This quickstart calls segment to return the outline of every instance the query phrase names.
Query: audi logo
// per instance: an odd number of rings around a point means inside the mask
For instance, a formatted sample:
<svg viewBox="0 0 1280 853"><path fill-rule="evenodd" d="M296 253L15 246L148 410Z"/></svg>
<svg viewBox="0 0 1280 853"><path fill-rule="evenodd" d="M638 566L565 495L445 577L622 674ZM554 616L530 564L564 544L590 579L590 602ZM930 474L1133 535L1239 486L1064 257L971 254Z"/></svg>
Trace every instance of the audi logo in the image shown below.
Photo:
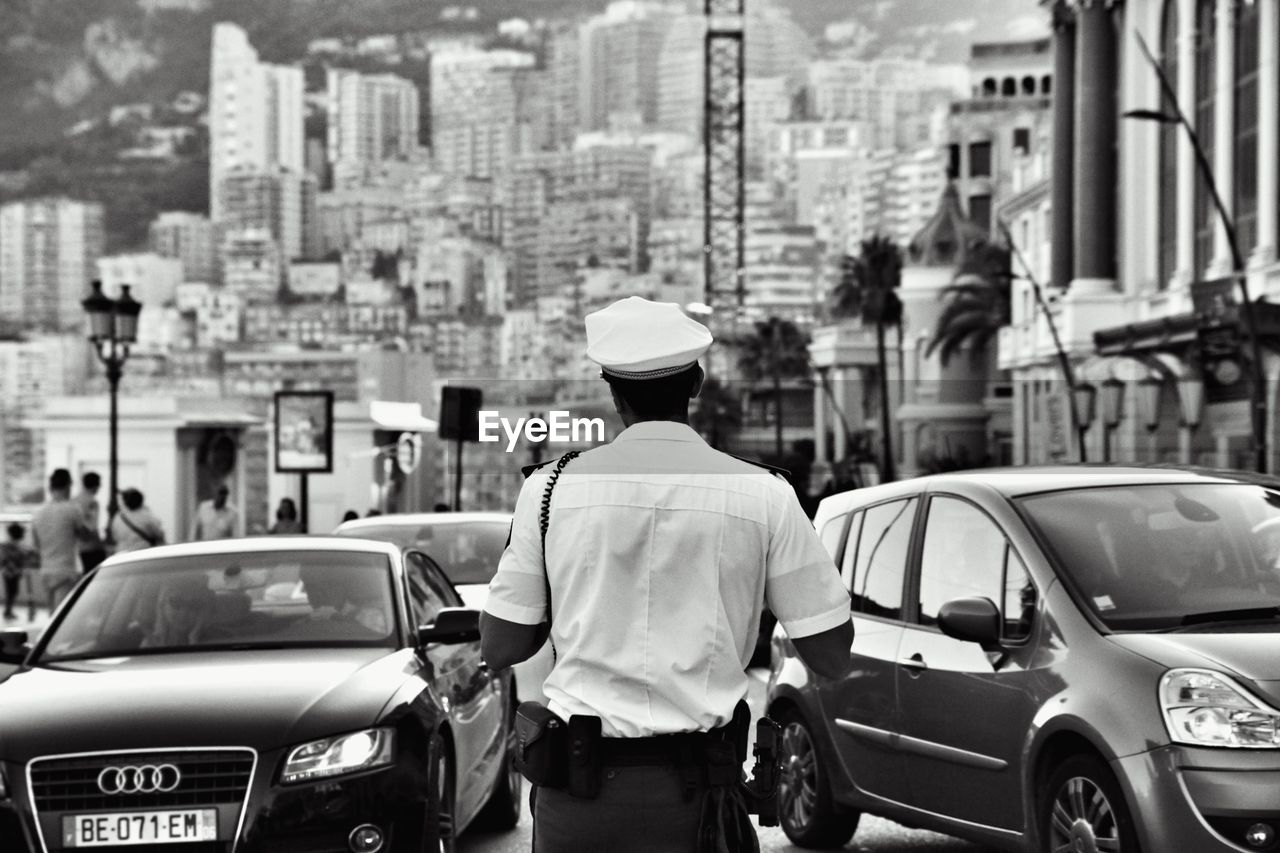
<svg viewBox="0 0 1280 853"><path fill-rule="evenodd" d="M166 793L175 790L181 782L181 773L174 764L105 767L97 777L98 788L106 795L149 793Z"/></svg>

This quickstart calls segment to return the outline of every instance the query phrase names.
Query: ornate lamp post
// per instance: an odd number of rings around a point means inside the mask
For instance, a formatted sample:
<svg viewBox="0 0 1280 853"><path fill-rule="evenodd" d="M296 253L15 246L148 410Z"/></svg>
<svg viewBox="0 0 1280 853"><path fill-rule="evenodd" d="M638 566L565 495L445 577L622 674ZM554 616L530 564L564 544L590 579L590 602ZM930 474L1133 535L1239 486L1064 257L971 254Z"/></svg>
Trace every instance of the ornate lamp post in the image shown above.
<svg viewBox="0 0 1280 853"><path fill-rule="evenodd" d="M1085 448L1086 434L1094 419L1097 390L1096 386L1088 382L1075 384L1071 391L1074 404L1074 412L1079 444L1082 449L1082 460L1084 456L1083 448Z"/></svg>
<svg viewBox="0 0 1280 853"><path fill-rule="evenodd" d="M1124 383L1114 377L1110 377L1102 382L1103 423L1104 433L1104 462L1111 462L1111 438L1114 431L1122 420L1123 412Z"/></svg>
<svg viewBox="0 0 1280 853"><path fill-rule="evenodd" d="M110 412L109 416L110 444L108 518L106 530L106 542L112 544L112 523L118 511L118 387L129 352L129 346L137 341L138 317L143 306L129 295L130 286L122 284L120 297L114 300L102 293L102 282L95 279L92 283L92 293L81 302L90 320L89 340L94 344L97 354L105 369L110 389Z"/></svg>
<svg viewBox="0 0 1280 853"><path fill-rule="evenodd" d="M1158 441L1156 433L1159 428L1161 399L1163 384L1162 380L1153 376L1148 376L1136 381L1135 405L1139 417L1149 435L1149 450L1152 462L1158 461Z"/></svg>

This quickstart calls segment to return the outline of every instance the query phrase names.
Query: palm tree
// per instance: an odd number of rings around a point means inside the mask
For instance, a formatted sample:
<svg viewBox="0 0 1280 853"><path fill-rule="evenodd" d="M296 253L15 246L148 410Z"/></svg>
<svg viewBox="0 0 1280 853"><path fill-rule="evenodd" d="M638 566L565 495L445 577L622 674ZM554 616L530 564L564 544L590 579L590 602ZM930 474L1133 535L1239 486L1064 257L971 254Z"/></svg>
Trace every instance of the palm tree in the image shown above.
<svg viewBox="0 0 1280 853"><path fill-rule="evenodd" d="M882 427L883 477L885 482L895 479L891 440L891 419L888 388L888 368L885 345L885 329L894 326L901 336L903 305L896 292L901 282L902 254L897 244L887 237L876 235L861 242L858 255L844 257L840 280L833 293L832 314L837 317L859 317L864 325L874 326L876 333Z"/></svg>
<svg viewBox="0 0 1280 853"><path fill-rule="evenodd" d="M738 363L746 379L754 382L766 378L772 379L775 408L775 462L783 458L782 417L782 378L805 378L809 375L808 338L792 321L771 317L766 321L756 323L754 332L742 338Z"/></svg>
<svg viewBox="0 0 1280 853"><path fill-rule="evenodd" d="M704 382L690 414L690 425L706 438L711 447L719 449L729 446L734 435L742 428L742 408L740 396L724 383L714 377L707 377Z"/></svg>
<svg viewBox="0 0 1280 853"><path fill-rule="evenodd" d="M942 298L947 302L924 354L929 357L936 349L943 366L967 344L971 344L971 357L977 359L1002 327L1009 324L1011 317L1011 288L1012 278L1011 255L1009 249L997 243L981 242L969 247L963 254L952 283L943 290Z"/></svg>

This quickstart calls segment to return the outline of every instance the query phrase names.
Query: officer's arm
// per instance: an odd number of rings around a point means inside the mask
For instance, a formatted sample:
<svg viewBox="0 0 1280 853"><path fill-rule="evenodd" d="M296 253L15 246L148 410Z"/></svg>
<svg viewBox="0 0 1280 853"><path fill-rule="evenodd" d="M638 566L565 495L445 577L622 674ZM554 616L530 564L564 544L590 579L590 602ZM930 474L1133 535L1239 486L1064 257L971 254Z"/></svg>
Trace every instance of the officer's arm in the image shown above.
<svg viewBox="0 0 1280 853"><path fill-rule="evenodd" d="M795 638L792 642L797 654L805 665L816 674L828 679L840 679L847 675L853 663L850 652L854 634L852 621L848 621L843 624L811 636Z"/></svg>
<svg viewBox="0 0 1280 853"><path fill-rule="evenodd" d="M547 585L538 510L546 476L533 475L524 483L513 513L511 534L490 586L480 625L482 657L492 669L501 669L528 659L542 646L548 634Z"/></svg>
<svg viewBox="0 0 1280 853"><path fill-rule="evenodd" d="M844 677L851 667L851 647L854 635L849 594L843 585L838 571L808 518L804 514L793 492L788 489L786 495L773 507L775 514L769 544L766 573L766 601L787 633L801 661L818 676L833 679Z"/></svg>
<svg viewBox="0 0 1280 853"><path fill-rule="evenodd" d="M483 611L480 622L482 659L493 669L503 669L526 660L534 655L546 640L550 626L545 622L534 625L527 625L503 619Z"/></svg>

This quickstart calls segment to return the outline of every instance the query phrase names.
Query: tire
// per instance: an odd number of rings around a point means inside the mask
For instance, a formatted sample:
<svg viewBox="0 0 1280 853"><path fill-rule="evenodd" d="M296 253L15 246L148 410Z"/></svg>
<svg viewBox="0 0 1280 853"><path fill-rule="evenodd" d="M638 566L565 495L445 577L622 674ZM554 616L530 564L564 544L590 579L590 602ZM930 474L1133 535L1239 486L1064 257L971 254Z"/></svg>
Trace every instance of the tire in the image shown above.
<svg viewBox="0 0 1280 853"><path fill-rule="evenodd" d="M839 807L833 802L827 771L816 748L814 737L808 724L797 711L787 710L780 715L783 732L780 751L782 767L778 801L779 821L786 835L795 845L810 849L826 849L842 847L853 837L861 816L860 812Z"/></svg>
<svg viewBox="0 0 1280 853"><path fill-rule="evenodd" d="M500 774L490 797L476 818L477 826L493 831L508 831L516 827L521 817L524 779L515 766L517 743L515 727L515 707L513 702L508 714L506 741Z"/></svg>
<svg viewBox="0 0 1280 853"><path fill-rule="evenodd" d="M1113 774L1101 759L1087 753L1070 757L1051 773L1039 796L1039 820L1040 850L1046 853L1064 849L1086 853L1105 851L1109 853L1140 853L1135 828L1122 792Z"/></svg>
<svg viewBox="0 0 1280 853"><path fill-rule="evenodd" d="M429 745L428 793L422 849L424 853L456 853L456 797L455 776L448 747L443 736L438 731L432 735Z"/></svg>

